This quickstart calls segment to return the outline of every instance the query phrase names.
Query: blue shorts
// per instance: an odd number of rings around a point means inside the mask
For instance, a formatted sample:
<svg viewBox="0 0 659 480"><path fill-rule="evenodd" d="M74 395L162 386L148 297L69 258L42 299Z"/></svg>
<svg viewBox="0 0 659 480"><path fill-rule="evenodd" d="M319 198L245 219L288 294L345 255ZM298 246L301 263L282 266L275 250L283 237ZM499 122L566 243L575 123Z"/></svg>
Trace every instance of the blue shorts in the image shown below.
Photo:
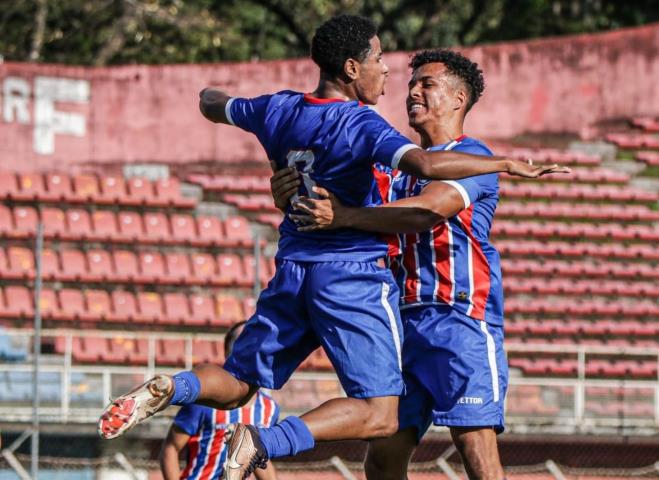
<svg viewBox="0 0 659 480"><path fill-rule="evenodd" d="M324 348L347 395L358 398L399 395L404 391L401 368L402 327L398 310L399 293L389 269L380 266L375 262L303 262L278 259L275 275L258 299L255 313L249 320L234 346L232 355L227 359L224 368L235 377L247 383L270 389L279 389L308 355L320 346Z"/></svg>
<svg viewBox="0 0 659 480"><path fill-rule="evenodd" d="M404 328L403 365L406 393L401 399L399 410L399 429L416 427L419 440L431 424L450 427L493 427L499 434L504 428L504 401L508 380L507 360L503 346L503 327L490 325L485 322L471 318L446 305L424 305L401 310Z"/></svg>

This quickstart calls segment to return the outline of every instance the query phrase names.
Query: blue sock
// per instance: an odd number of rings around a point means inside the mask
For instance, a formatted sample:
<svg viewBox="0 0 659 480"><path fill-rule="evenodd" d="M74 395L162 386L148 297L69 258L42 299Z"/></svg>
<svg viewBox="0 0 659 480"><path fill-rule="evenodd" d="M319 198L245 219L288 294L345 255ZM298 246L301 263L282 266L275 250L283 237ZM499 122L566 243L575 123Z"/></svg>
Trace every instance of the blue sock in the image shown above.
<svg viewBox="0 0 659 480"><path fill-rule="evenodd" d="M184 371L173 376L174 386L174 394L170 401L170 405L185 405L194 403L199 396L201 386L198 377L191 371Z"/></svg>
<svg viewBox="0 0 659 480"><path fill-rule="evenodd" d="M289 416L280 423L268 428L258 428L261 440L268 454L269 458L275 458L294 455L302 451L308 450L313 448L315 443L313 436L304 422L299 417Z"/></svg>

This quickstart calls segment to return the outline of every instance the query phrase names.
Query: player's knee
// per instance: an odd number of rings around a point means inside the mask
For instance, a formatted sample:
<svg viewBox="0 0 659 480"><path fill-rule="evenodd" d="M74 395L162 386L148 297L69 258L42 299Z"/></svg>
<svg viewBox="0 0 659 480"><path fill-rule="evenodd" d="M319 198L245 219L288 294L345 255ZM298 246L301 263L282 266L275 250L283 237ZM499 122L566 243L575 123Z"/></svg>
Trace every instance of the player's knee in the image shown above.
<svg viewBox="0 0 659 480"><path fill-rule="evenodd" d="M367 438L376 438L389 437L398 431L398 419L396 413L392 413L387 410L380 410L371 408L366 427L368 433Z"/></svg>

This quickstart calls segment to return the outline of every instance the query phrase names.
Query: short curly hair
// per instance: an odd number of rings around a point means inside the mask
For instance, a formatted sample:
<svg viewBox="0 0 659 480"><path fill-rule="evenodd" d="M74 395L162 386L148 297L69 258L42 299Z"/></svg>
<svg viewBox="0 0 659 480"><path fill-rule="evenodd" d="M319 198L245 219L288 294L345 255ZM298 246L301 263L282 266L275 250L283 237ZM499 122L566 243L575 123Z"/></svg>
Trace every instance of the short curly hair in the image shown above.
<svg viewBox="0 0 659 480"><path fill-rule="evenodd" d="M416 53L411 60L409 66L414 70L428 63L442 63L447 69L452 74L459 78L467 86L469 97L466 111L469 111L474 104L478 101L484 90L485 84L482 70L478 66L478 65L459 53L448 49L435 49L431 50L426 50Z"/></svg>
<svg viewBox="0 0 659 480"><path fill-rule="evenodd" d="M312 40L311 49L311 58L320 67L321 71L336 77L342 73L346 60L351 58L361 62L367 57L371 49L370 41L377 33L377 26L369 19L361 16L341 15L332 18L318 27Z"/></svg>

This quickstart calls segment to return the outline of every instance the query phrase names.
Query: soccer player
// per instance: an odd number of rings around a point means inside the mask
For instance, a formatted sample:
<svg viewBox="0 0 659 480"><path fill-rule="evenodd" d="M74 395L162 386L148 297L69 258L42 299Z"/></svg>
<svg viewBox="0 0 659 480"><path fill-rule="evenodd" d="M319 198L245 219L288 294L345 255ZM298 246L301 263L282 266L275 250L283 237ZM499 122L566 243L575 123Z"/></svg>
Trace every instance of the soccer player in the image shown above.
<svg viewBox="0 0 659 480"><path fill-rule="evenodd" d="M311 200L300 198L296 208L307 213L289 216L301 225L301 231L347 227L382 233L401 233L393 243L391 265L401 292L401 314L404 332L403 355L403 372L407 390L400 403L399 432L392 437L371 442L366 463L368 479L400 480L406 478L407 465L416 445L431 423L448 427L470 479L499 479L505 477L498 455L496 435L504 429L504 400L508 379L507 363L503 346L503 296L499 255L489 241L489 233L498 200L498 179L495 173L455 181L429 182L381 166L379 180L387 208L346 208L333 196L320 189L316 192L333 200ZM411 60L412 75L407 102L409 124L420 134L423 147L435 150L454 150L490 156L491 152L481 141L463 135L464 118L484 90L483 76L477 65L458 53L447 49L418 52ZM280 208L285 205L299 182L296 174L281 172L272 177L273 193Z"/></svg>
<svg viewBox="0 0 659 480"><path fill-rule="evenodd" d="M242 479L258 467L265 467L268 459L295 454L313 447L316 441L386 437L397 431L398 396L403 392L400 351L402 341L397 288L389 269L383 268L387 245L377 234L349 229L332 232L300 232L288 218L281 224L276 274L259 298L255 315L249 320L224 368L207 364L173 376L157 376L111 403L99 419L99 435L112 439L171 404L200 403L227 410L244 404L260 387L279 389L303 360L319 346L323 347L337 372L348 398L332 399L300 417L288 417L276 426L262 429L242 424L232 425L227 431L230 440L225 479ZM301 171L303 182L298 193L307 195L318 183L335 192L344 203L354 206L367 206L381 203L371 166L376 162L425 178L451 179L502 171L532 178L561 170L559 166L541 167L499 157L488 159L452 151L429 152L415 145L364 104L375 104L383 91L388 70L384 63L375 25L366 18L340 15L319 26L312 41L312 58L320 68L320 80L315 92L308 94L285 91L252 99L234 98L216 89L204 89L200 94L200 108L204 116L214 122L235 125L256 135L269 157L278 167L293 166Z"/></svg>
<svg viewBox="0 0 659 480"><path fill-rule="evenodd" d="M231 410L216 410L205 406L194 404L185 405L178 412L163 444L160 456L161 471L165 480L215 480L221 477L227 454L227 446L224 436L227 426L233 423L242 422L260 427L267 427L277 423L279 415L279 407L271 397L260 391L244 407ZM225 359L230 355L237 336L241 333L246 322L242 321L233 325L225 335L224 344ZM277 480L273 464L269 462L266 470L258 469L254 472L257 480ZM186 446L188 450L186 466L182 473L179 464L179 454Z"/></svg>

